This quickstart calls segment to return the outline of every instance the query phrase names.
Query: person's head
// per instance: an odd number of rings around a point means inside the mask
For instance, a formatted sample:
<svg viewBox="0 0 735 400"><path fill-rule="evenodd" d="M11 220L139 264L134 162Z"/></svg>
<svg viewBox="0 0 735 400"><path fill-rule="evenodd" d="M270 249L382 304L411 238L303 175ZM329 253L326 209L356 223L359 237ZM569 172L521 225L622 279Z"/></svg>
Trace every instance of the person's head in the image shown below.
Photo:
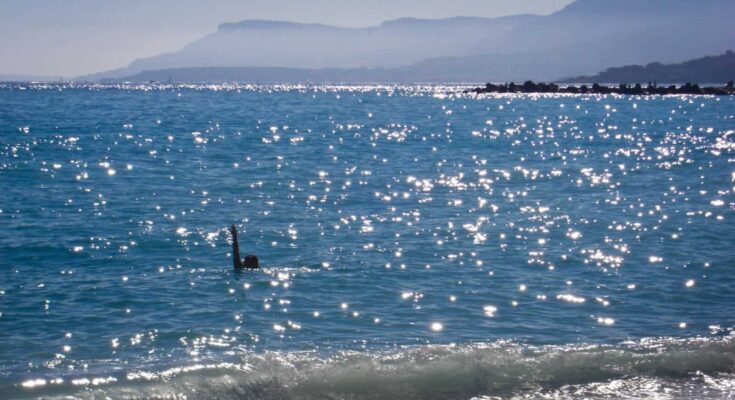
<svg viewBox="0 0 735 400"><path fill-rule="evenodd" d="M243 263L243 267L246 268L252 269L259 268L259 262L257 256L251 255L247 255L244 260Z"/></svg>

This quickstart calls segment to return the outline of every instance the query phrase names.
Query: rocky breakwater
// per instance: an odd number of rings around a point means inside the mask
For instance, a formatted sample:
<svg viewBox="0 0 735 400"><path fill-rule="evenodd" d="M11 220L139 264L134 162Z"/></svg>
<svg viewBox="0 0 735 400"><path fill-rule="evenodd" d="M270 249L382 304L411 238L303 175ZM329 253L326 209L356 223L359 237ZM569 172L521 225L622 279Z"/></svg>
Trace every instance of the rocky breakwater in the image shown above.
<svg viewBox="0 0 735 400"><path fill-rule="evenodd" d="M634 95L735 95L735 86L732 80L722 87L701 87L697 84L692 84L660 86L655 83L650 83L646 86L639 84L632 85L622 84L615 86L602 85L595 83L590 86L586 85L577 86L573 85L561 86L554 83L535 83L530 80L521 85L513 83L501 84L495 84L489 83L482 87L466 90L465 93L475 93L479 94L490 93L552 93L575 94L609 94Z"/></svg>

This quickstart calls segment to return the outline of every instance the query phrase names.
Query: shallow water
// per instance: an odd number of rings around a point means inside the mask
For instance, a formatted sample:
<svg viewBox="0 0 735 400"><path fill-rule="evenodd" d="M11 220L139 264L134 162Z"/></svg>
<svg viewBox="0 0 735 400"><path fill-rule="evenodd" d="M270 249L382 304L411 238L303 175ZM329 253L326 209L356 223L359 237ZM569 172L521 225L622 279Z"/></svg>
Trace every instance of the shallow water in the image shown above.
<svg viewBox="0 0 735 400"><path fill-rule="evenodd" d="M735 314L735 100L729 97L519 96L463 96L456 87L114 86L0 85L0 373L0 390L6 397L149 398L508 398L735 397ZM238 224L242 250L257 254L265 268L258 272L232 272L228 225Z"/></svg>

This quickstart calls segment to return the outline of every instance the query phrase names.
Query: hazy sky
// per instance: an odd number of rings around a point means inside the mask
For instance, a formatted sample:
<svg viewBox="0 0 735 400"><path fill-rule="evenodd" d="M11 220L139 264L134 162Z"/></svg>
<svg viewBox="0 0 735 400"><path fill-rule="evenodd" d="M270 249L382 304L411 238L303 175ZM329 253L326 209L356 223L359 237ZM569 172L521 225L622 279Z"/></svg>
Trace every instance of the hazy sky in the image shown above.
<svg viewBox="0 0 735 400"><path fill-rule="evenodd" d="M251 19L264 19L322 23L341 26L358 27L376 25L383 21L402 17L441 18L460 15L492 17L522 13L548 14L561 8L573 0L120 0L0 0L0 74L41 75L59 77L71 77L125 66L135 59L175 50L200 37L215 30L220 23Z"/></svg>

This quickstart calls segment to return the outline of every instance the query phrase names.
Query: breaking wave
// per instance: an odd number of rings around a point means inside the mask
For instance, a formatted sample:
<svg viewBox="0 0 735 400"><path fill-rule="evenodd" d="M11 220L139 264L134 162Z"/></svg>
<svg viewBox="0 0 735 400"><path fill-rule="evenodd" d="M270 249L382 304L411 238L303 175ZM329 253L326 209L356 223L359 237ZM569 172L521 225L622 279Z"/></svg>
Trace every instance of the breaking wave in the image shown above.
<svg viewBox="0 0 735 400"><path fill-rule="evenodd" d="M204 399L408 399L591 398L730 398L735 396L735 334L722 337L680 339L654 338L609 345L534 346L505 341L483 344L415 347L383 352L344 352L324 359L310 353L288 353L274 352L242 355L242 363L201 364L158 371L130 371L119 377L74 379L49 383L36 380L37 384L17 384L13 390L18 398L42 397L47 398Z"/></svg>

